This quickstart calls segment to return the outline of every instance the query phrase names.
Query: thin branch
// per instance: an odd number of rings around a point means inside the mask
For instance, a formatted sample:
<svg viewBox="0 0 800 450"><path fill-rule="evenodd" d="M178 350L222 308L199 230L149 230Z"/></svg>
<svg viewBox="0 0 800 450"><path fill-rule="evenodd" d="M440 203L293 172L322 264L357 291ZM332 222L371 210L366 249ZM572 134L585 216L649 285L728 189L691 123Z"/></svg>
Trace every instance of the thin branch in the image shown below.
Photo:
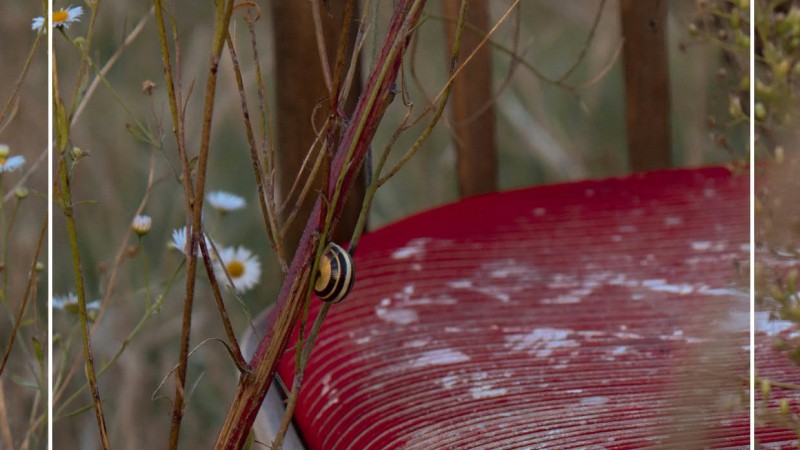
<svg viewBox="0 0 800 450"><path fill-rule="evenodd" d="M0 112L0 131L2 131L5 126L10 120L10 116L14 110L15 111L18 104L18 97L20 88L27 74L39 43L43 35L45 35L44 32L38 32L27 57L19 76L18 77L11 94L4 107L2 112Z"/></svg>
<svg viewBox="0 0 800 450"><path fill-rule="evenodd" d="M319 0L311 0L312 11L312 15L314 23L314 29L322 71L323 78L327 89L330 95L332 95L332 88L331 71L327 55L323 28L320 9Z"/></svg>
<svg viewBox="0 0 800 450"><path fill-rule="evenodd" d="M215 105L214 101L220 56L227 36L234 0L216 2L215 24L210 55L208 77L206 86L204 110L197 167L197 179L193 195L194 203L186 203L193 208L192 226L187 231L187 241L189 245L187 253L188 260L185 295L178 367L169 442L169 449L177 449L184 407L185 386L188 358L197 261L195 249L198 244L202 244L202 212L206 173L210 144L211 124ZM184 172L184 177L189 179L189 172Z"/></svg>
<svg viewBox="0 0 800 450"><path fill-rule="evenodd" d="M557 84L566 80L580 65L584 59L593 40L603 12L606 4L606 0L601 0L599 7L594 19L590 30L587 36L586 41L575 61L563 75L556 80Z"/></svg>
<svg viewBox="0 0 800 450"><path fill-rule="evenodd" d="M271 109L266 95L267 91L262 74L258 54L256 36L254 25L255 18L248 14L245 19L251 39L251 45L256 76L260 124L262 135L262 150L264 166L261 171L264 175L265 181L264 192L259 193L259 201L262 206L262 214L266 214L265 220L266 228L269 232L269 238L275 249L277 258L283 272L288 271L282 240L277 234L278 227L278 217L275 200L275 151L274 137Z"/></svg>
<svg viewBox="0 0 800 450"><path fill-rule="evenodd" d="M213 296L215 299L225 331L228 337L229 343L228 343L230 352L233 359L240 371L247 371L249 368L242 354L226 308L220 292L219 287L213 267L205 238L201 236L200 248L202 255ZM223 268L229 283L234 286L226 268Z"/></svg>
<svg viewBox="0 0 800 450"><path fill-rule="evenodd" d="M72 259L72 265L78 299L81 333L85 362L85 371L90 390L101 443L105 449L109 449L110 445L100 396L97 384L86 307L86 295L72 201L68 165L68 153L66 149L69 143L69 120L59 91L56 60L56 54L51 55L53 68L52 73L52 82L56 135L56 147L60 156L56 170L58 179L54 180L53 195L61 207L66 220L67 233ZM81 67L75 89L73 99L77 98L80 82L83 78L86 65L88 47L99 1L94 4L89 32L87 36L87 46L84 50L81 62Z"/></svg>
<svg viewBox="0 0 800 450"><path fill-rule="evenodd" d="M38 241L29 273L28 281L14 325L11 331L10 338L6 350L0 363L0 374L1 376L6 365L20 325L29 300L37 278L36 273L36 265L38 262L41 249L43 245L45 235L47 231L47 217L45 216L40 232Z"/></svg>
<svg viewBox="0 0 800 450"><path fill-rule="evenodd" d="M307 339L299 356L292 387L281 423L273 442L273 448L281 448L285 435L291 423L299 395L299 391L301 387L304 370L310 358L313 347L325 318L332 304L330 303L323 303L320 309Z"/></svg>
<svg viewBox="0 0 800 450"><path fill-rule="evenodd" d="M250 150L251 161L256 182L260 207L265 228L271 245L276 254L280 251L278 248L280 240L277 235L273 222L273 218L276 217L276 213L270 210L268 205L265 200L266 196L266 192L264 184L262 166L258 153L258 149L251 123L244 84L235 48L229 33L226 38L228 48L232 63L232 67L240 97L240 101L243 118L243 122ZM254 38L251 44L255 45ZM252 25L252 22L247 22Z"/></svg>
<svg viewBox="0 0 800 450"><path fill-rule="evenodd" d="M334 70L331 94L331 111L338 113L341 109L340 101L346 101L347 97L340 97L341 91L342 73L346 51L348 47L352 18L355 6L355 0L346 0L342 17L342 23L340 28L339 41L336 57L336 65ZM355 63L355 59L350 62Z"/></svg>
<svg viewBox="0 0 800 450"><path fill-rule="evenodd" d="M153 11L152 7L150 11L147 15L142 17L120 46L102 68L89 86L72 118L72 124L76 123L88 103L94 92L102 80L121 56L124 51L128 48L143 30L149 16Z"/></svg>
<svg viewBox="0 0 800 450"><path fill-rule="evenodd" d="M5 388L2 383L2 379L0 379L0 434L2 437L2 441L6 448L13 449L13 440L10 428L8 410L5 399Z"/></svg>

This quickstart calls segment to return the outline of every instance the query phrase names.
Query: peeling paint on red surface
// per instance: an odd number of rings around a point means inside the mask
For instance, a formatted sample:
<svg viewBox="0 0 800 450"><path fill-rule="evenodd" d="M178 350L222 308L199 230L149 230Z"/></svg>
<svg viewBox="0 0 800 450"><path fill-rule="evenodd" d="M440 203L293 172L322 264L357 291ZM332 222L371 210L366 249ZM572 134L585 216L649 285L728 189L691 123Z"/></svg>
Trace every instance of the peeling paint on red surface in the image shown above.
<svg viewBox="0 0 800 450"><path fill-rule="evenodd" d="M748 295L737 283L736 263L748 261L749 220L748 179L719 168L638 174L628 178L555 185L481 196L420 214L364 236L355 259L358 278L349 299L331 309L306 372L295 419L310 449L564 448L635 448L666 443L679 445L686 436L685 427L700 426L704 433L693 442L712 448L745 448L749 441L747 406L728 401L692 409L702 420L680 420L686 406L680 399L687 389L677 390L675 381L684 364L697 363L701 371L706 348L725 347L713 360L741 378L748 374ZM292 379L294 355L287 352L279 371L284 380ZM312 320L320 302L314 301Z"/></svg>

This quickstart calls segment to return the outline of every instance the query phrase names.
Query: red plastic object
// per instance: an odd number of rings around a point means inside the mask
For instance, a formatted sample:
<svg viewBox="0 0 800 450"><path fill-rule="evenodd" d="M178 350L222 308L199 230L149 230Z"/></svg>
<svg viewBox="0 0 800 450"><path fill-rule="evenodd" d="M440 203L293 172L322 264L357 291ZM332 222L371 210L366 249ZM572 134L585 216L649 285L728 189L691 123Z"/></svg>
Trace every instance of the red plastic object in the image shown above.
<svg viewBox="0 0 800 450"><path fill-rule="evenodd" d="M332 306L305 374L295 418L304 440L311 449L566 448L638 448L662 444L682 449L697 444L712 448L745 448L749 442L748 405L725 400L726 392L743 393L748 369L748 293L738 284L737 264L749 260L749 179L719 168L645 173L625 178L547 186L475 197L416 215L364 236L356 254L357 282L345 302ZM732 380L733 388L692 405L694 387L723 385ZM289 383L294 372L294 353L287 352L278 371ZM320 303L315 300L310 317L312 322Z"/></svg>

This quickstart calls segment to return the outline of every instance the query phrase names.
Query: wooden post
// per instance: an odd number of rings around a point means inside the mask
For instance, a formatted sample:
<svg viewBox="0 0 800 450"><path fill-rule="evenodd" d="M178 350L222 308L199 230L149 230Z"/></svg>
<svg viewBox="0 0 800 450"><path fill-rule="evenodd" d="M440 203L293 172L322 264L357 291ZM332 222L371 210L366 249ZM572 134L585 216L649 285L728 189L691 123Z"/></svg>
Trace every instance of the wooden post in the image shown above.
<svg viewBox="0 0 800 450"><path fill-rule="evenodd" d="M302 163L315 138L312 115L319 127L330 112L327 106L330 102L323 76L314 28L310 1L270 1L273 21L272 28L274 38L276 67L275 80L277 151L276 159L279 194L285 198L298 175ZM330 11L323 10L321 15L329 65L334 66L342 20L345 0L330 1ZM333 239L338 242L349 240L358 217L366 186L363 181L354 185L341 219L334 233ZM287 259L291 260L316 198L316 192L322 189L322 176L318 176L318 188L303 202L292 226L288 229L283 241ZM360 77L356 75L344 111L351 114L362 87ZM281 222L285 221L292 210L292 204L281 215ZM351 48L354 41L357 26L353 26L351 33ZM353 14L353 20L358 18L357 7ZM351 60L348 53L345 61Z"/></svg>
<svg viewBox="0 0 800 450"><path fill-rule="evenodd" d="M667 36L666 24L667 4L666 0L621 0L620 4L624 42L624 64L627 114L626 118L630 167L632 171L641 171L667 168L671 166L670 97L668 69Z"/></svg>
<svg viewBox="0 0 800 450"><path fill-rule="evenodd" d="M495 111L493 103L491 52L488 45L481 48L454 81L451 96L451 119L457 155L457 173L460 196L464 197L497 190L497 154L495 138ZM486 33L489 28L489 8L487 0L472 0L469 5L466 17L466 24ZM459 63L471 54L484 37L468 26L462 34ZM446 16L457 18L461 0L444 0L443 9ZM456 22L446 21L445 27L449 52L455 38Z"/></svg>

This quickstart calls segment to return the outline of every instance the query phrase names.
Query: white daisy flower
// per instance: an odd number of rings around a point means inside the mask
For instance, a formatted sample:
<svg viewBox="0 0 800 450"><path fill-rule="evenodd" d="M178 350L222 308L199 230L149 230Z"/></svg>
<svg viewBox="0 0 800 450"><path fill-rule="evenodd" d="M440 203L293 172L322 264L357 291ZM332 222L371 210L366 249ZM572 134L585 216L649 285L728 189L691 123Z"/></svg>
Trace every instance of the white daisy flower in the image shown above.
<svg viewBox="0 0 800 450"><path fill-rule="evenodd" d="M75 7L69 6L53 12L52 17L52 21L53 27L61 27L65 29L69 28L70 24L79 20L83 13L82 7ZM39 32L40 31L46 31L46 29L43 30L45 23L44 17L35 17L32 22L32 30Z"/></svg>
<svg viewBox="0 0 800 450"><path fill-rule="evenodd" d="M8 145L4 144L0 144L0 173L11 172L21 167L25 162L25 158L21 155L9 157L10 149Z"/></svg>
<svg viewBox="0 0 800 450"><path fill-rule="evenodd" d="M244 208L246 204L244 198L234 194L223 191L216 191L209 194L207 197L210 206L222 213L228 212Z"/></svg>
<svg viewBox="0 0 800 450"><path fill-rule="evenodd" d="M71 292L64 296L60 296L52 298L52 308L62 310L70 314L79 314L80 310L77 295ZM87 317L90 322L94 322L98 315L101 307L101 300L96 300L86 304Z"/></svg>
<svg viewBox="0 0 800 450"><path fill-rule="evenodd" d="M233 287L237 292L242 293L254 287L260 280L261 269L259 259L247 249L243 247L231 247L221 249L219 253L221 264L218 262L214 265L216 279L227 283L228 278L225 274L225 270L233 283Z"/></svg>
<svg viewBox="0 0 800 450"><path fill-rule="evenodd" d="M87 310L99 310L101 306L101 300L98 299L88 303L86 305Z"/></svg>
<svg viewBox="0 0 800 450"><path fill-rule="evenodd" d="M137 215L133 218L132 225L132 229L140 236L147 234L151 230L152 224L152 220L150 216L144 215ZM185 236L184 241L185 243Z"/></svg>
<svg viewBox="0 0 800 450"><path fill-rule="evenodd" d="M70 292L66 295L62 296L56 296L52 298L52 308L66 311L66 312L74 314L78 312L78 299L75 293Z"/></svg>
<svg viewBox="0 0 800 450"><path fill-rule="evenodd" d="M182 228L173 230L172 237L172 241L167 244L167 247L170 248L175 249L185 254L187 253L185 251L187 243L187 227L182 227ZM211 240L206 233L205 238L210 254L211 258L214 259L214 253L212 249ZM199 249L195 248L195 254L196 256L200 255Z"/></svg>
<svg viewBox="0 0 800 450"><path fill-rule="evenodd" d="M183 227L178 229L173 230L172 235L172 241L167 244L168 248L175 249L184 253L185 254L187 235L187 227Z"/></svg>

